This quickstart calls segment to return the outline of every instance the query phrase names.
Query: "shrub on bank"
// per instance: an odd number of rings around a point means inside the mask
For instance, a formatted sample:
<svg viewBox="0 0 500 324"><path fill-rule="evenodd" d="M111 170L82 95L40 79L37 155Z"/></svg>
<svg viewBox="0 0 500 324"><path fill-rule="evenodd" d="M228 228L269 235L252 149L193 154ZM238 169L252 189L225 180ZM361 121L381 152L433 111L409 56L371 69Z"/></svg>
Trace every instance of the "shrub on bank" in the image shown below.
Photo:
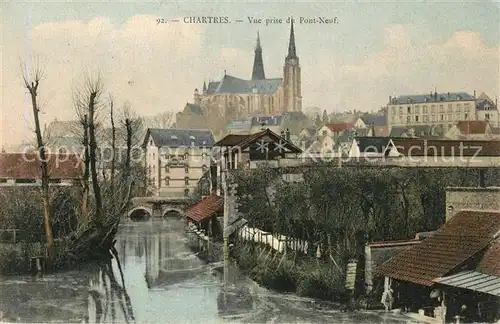
<svg viewBox="0 0 500 324"><path fill-rule="evenodd" d="M253 242L246 242L236 246L233 251L233 255L239 267L244 271L248 271L252 279L266 288L281 292L293 292L301 296L341 302L348 300L348 294L343 284L343 273L328 262L319 262L315 257L298 257L293 253L286 255L280 254L275 251Z"/></svg>

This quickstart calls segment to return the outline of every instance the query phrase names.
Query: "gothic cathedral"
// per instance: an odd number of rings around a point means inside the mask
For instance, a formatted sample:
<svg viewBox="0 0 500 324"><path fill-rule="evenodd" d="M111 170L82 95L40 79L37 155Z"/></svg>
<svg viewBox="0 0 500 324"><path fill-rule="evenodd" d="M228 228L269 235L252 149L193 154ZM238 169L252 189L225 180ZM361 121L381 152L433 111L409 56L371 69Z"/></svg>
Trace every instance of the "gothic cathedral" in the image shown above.
<svg viewBox="0 0 500 324"><path fill-rule="evenodd" d="M288 47L288 53L285 59L282 78L266 78L264 68L260 38L258 33L251 80L245 80L225 74L221 81L204 83L201 93L195 88L194 95L194 103L187 103L183 111L176 114L176 128L210 128L215 135L223 133L229 121L246 119L256 116L266 116L279 115L285 112L296 112L302 110L301 82L301 71L295 45L294 27L292 22L290 29L290 35Z"/></svg>

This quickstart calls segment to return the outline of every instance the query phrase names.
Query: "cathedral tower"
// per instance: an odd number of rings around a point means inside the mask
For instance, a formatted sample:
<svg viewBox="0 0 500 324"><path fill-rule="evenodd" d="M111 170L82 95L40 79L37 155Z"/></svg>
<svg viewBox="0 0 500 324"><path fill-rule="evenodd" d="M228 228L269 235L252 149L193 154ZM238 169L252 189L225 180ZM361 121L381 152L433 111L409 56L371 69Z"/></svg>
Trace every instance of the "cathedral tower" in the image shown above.
<svg viewBox="0 0 500 324"><path fill-rule="evenodd" d="M255 50L254 62L252 74L252 80L260 80L265 79L264 67L263 62L262 53L262 49L260 44L260 40L259 31L257 34L257 42Z"/></svg>
<svg viewBox="0 0 500 324"><path fill-rule="evenodd" d="M288 52L285 60L283 76L284 94L284 111L302 111L301 80L301 75L299 61L296 52L293 20L291 24Z"/></svg>

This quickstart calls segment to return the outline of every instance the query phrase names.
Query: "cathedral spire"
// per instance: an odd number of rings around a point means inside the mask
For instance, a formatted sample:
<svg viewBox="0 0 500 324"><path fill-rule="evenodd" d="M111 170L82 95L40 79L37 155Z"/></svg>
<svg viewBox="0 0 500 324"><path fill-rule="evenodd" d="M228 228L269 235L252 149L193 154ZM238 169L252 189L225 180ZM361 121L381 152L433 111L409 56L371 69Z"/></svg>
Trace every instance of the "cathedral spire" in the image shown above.
<svg viewBox="0 0 500 324"><path fill-rule="evenodd" d="M260 36L258 31L257 34L257 43L255 48L254 65L253 64L252 80L256 80L265 79L264 67L263 63L262 54L262 49L260 43Z"/></svg>
<svg viewBox="0 0 500 324"><path fill-rule="evenodd" d="M287 59L290 59L297 58L296 52L295 41L294 30L293 23L293 19L291 23L290 35L288 52Z"/></svg>

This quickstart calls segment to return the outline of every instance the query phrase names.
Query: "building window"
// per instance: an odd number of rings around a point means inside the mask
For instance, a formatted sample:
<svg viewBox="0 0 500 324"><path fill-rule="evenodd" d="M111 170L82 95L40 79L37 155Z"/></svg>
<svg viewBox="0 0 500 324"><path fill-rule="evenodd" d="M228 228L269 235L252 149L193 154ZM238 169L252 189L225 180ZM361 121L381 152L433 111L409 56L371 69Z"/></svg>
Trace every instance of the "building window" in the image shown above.
<svg viewBox="0 0 500 324"><path fill-rule="evenodd" d="M165 185L168 186L169 186L170 178L171 177L166 177L165 180Z"/></svg>
<svg viewBox="0 0 500 324"><path fill-rule="evenodd" d="M419 116L415 116L415 122L417 122L418 124L419 120Z"/></svg>
<svg viewBox="0 0 500 324"><path fill-rule="evenodd" d="M464 118L466 120L468 119L468 115L466 112Z"/></svg>
<svg viewBox="0 0 500 324"><path fill-rule="evenodd" d="M452 104L448 104L448 112L452 112L453 111L452 106Z"/></svg>
<svg viewBox="0 0 500 324"><path fill-rule="evenodd" d="M426 114L428 113L428 108L425 104L423 107L423 113Z"/></svg>
<svg viewBox="0 0 500 324"><path fill-rule="evenodd" d="M168 173L169 171L169 165L167 161L167 164L165 166L165 172Z"/></svg>
<svg viewBox="0 0 500 324"><path fill-rule="evenodd" d="M407 123L410 124L411 122L411 118L409 115L407 118Z"/></svg>
<svg viewBox="0 0 500 324"><path fill-rule="evenodd" d="M411 108L409 105L407 108L407 113L410 114L411 112Z"/></svg>
<svg viewBox="0 0 500 324"><path fill-rule="evenodd" d="M444 121L444 116L442 113L440 116L440 120L443 121Z"/></svg>
<svg viewBox="0 0 500 324"><path fill-rule="evenodd" d="M485 119L489 120L490 118L490 114L485 114Z"/></svg>
<svg viewBox="0 0 500 324"><path fill-rule="evenodd" d="M185 177L185 185L188 186L189 184L189 177Z"/></svg>
<svg viewBox="0 0 500 324"><path fill-rule="evenodd" d="M420 113L420 109L418 105L416 105L415 108L415 113L418 114Z"/></svg>
<svg viewBox="0 0 500 324"><path fill-rule="evenodd" d="M391 111L393 115L396 114L396 107L392 106L394 107L391 107Z"/></svg>
<svg viewBox="0 0 500 324"><path fill-rule="evenodd" d="M327 131L325 129L322 133L323 136L326 136L327 135Z"/></svg>
<svg viewBox="0 0 500 324"><path fill-rule="evenodd" d="M152 153L153 160L155 160L155 153Z"/></svg>
<svg viewBox="0 0 500 324"><path fill-rule="evenodd" d="M150 140L150 144L152 147L153 143L153 140Z"/></svg>
<svg viewBox="0 0 500 324"><path fill-rule="evenodd" d="M185 166L185 173L189 173L189 167L187 166Z"/></svg>
<svg viewBox="0 0 500 324"><path fill-rule="evenodd" d="M184 196L187 197L189 196L189 189L185 189L184 192Z"/></svg>

